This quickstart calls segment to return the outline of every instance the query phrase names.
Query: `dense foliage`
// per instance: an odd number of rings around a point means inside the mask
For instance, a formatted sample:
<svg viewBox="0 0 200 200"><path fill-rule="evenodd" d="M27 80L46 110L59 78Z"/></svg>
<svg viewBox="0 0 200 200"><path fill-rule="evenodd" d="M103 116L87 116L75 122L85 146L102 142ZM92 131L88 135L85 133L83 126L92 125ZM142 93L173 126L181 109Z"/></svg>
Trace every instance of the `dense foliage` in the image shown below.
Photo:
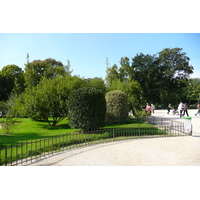
<svg viewBox="0 0 200 200"><path fill-rule="evenodd" d="M15 65L8 65L4 67L3 67L0 73L0 101L4 100L4 101L9 99L9 98L12 93L19 94L24 91L25 85L24 85L25 83L24 74L23 70L19 67Z"/></svg>
<svg viewBox="0 0 200 200"><path fill-rule="evenodd" d="M71 73L69 69L70 65L69 61L67 66L64 66L61 62L51 58L47 58L49 59L41 60L35 60L32 62L27 61L27 63L25 66L25 72L24 77L25 75L26 86L32 87L37 85L43 77L45 77L51 79L61 76L63 77L64 76Z"/></svg>
<svg viewBox="0 0 200 200"><path fill-rule="evenodd" d="M141 107L141 100L143 96L143 93L140 84L136 81L125 82L118 80L114 80L109 88L109 91L116 90L120 90L126 93L128 97L129 110L131 110L133 114L134 112L135 109L140 109Z"/></svg>
<svg viewBox="0 0 200 200"><path fill-rule="evenodd" d="M30 117L35 120L47 121L50 125L55 126L58 122L62 120L67 116L68 110L67 102L69 93L74 89L81 87L82 83L81 79L77 77L73 77L69 76L64 78L60 77L53 79L48 79L44 77L36 87L27 88L26 92L21 95L14 100L11 111L14 116L26 117L26 116Z"/></svg>
<svg viewBox="0 0 200 200"><path fill-rule="evenodd" d="M107 85L111 86L115 80L119 80L123 82L127 83L131 81L137 81L140 85L142 89L143 97L143 106L147 102L157 104L162 104L166 105L170 102L175 104L181 100L185 102L187 100L186 93L183 92L183 88L187 86L189 75L193 73L193 67L189 63L189 59L184 51L183 53L181 48L175 48L171 49L167 48L157 54L153 55L145 54L141 53L132 58L132 63L128 57L121 58L119 68L116 64L111 67L107 67L107 75L106 77Z"/></svg>
<svg viewBox="0 0 200 200"><path fill-rule="evenodd" d="M66 106L69 93L76 89L84 87L93 87L99 89L104 93L114 90L121 90L127 94L129 108L135 115L138 110L145 106L146 102L165 108L170 103L176 106L181 100L190 104L196 109L195 105L200 99L199 78L193 79L189 77L193 72L193 67L189 63L190 59L183 50L182 48L166 48L154 55L140 53L130 59L127 57L122 57L120 61L120 67L116 64L109 68L108 58L106 63L107 67L106 76L106 80L97 77L86 79L71 75L72 71L70 70L71 64L67 59L67 65L63 65L63 63L52 58L40 60L29 61L29 55L27 55L27 61L24 70L15 64L4 66L0 72L0 110L4 115L8 112L12 111L16 116L24 116L47 121L51 118L50 124L54 125L65 116L67 115L67 110Z"/></svg>
<svg viewBox="0 0 200 200"><path fill-rule="evenodd" d="M106 108L107 106L106 115L106 122L112 124L120 124L128 122L129 119L128 116L129 109L128 104L128 96L122 91L118 90L114 90L107 93L106 94Z"/></svg>
<svg viewBox="0 0 200 200"><path fill-rule="evenodd" d="M106 104L104 93L103 94L102 90L90 87L84 87L73 91L70 95L68 100L69 116L69 123L70 127L85 130L97 129L103 126L104 126L105 122Z"/></svg>

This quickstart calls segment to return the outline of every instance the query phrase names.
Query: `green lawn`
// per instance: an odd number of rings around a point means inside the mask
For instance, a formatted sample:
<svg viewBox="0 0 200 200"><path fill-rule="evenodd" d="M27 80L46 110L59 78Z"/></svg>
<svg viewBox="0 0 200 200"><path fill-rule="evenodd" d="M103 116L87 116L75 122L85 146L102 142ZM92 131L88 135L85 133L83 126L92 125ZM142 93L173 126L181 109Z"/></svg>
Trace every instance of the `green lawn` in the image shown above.
<svg viewBox="0 0 200 200"><path fill-rule="evenodd" d="M27 140L32 140L36 139L47 138L61 135L73 132L77 129L70 129L70 128L66 119L59 123L58 126L54 127L49 126L47 122L42 122L34 121L29 118L20 118L18 123L12 128L12 134L5 134L5 131L2 129L0 129L0 139L3 145L4 144L14 144L17 142L19 142ZM2 118L0 121L1 122Z"/></svg>
<svg viewBox="0 0 200 200"><path fill-rule="evenodd" d="M10 144L14 145L16 143L20 143L24 141L45 138L53 137L61 135L73 133L74 132L78 130L76 129L72 129L69 127L67 119L65 119L61 122L55 127L53 127L49 126L47 122L42 122L34 121L29 118L20 118L18 124L16 124L12 130L12 134L7 134L9 135L3 134L6 132L2 129L0 129L0 135L1 145L3 146L5 145L10 146ZM106 128L136 128L139 126L144 128L148 126L149 128L149 124L139 124L136 120L132 119L129 120L131 121L127 124L115 125L110 125L103 127ZM0 123L1 121L3 119L0 119Z"/></svg>
<svg viewBox="0 0 200 200"><path fill-rule="evenodd" d="M97 144L97 143L136 138L143 136L147 137L154 135L162 135L167 133L154 127L150 124L144 123L138 123L137 120L131 119L129 123L125 124L117 125L112 125L106 126L102 128L97 132L93 131L88 133L84 132L84 133L76 129L72 129L69 127L67 119L66 119L61 122L55 127L51 127L45 122L40 122L34 121L28 118L23 118L18 120L18 123L14 127L11 134L6 135L3 129L0 130L0 165L6 163L10 163L17 160L29 157L40 155L43 153L48 152L58 151L63 148L68 149L73 149L82 146L90 144ZM47 138L52 138L48 141Z"/></svg>

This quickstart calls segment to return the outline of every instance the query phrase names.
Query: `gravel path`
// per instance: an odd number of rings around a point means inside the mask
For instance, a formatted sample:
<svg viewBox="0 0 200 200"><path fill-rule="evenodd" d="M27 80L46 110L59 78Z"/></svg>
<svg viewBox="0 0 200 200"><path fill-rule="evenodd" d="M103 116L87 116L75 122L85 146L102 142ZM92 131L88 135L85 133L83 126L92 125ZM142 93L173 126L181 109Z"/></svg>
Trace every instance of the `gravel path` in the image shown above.
<svg viewBox="0 0 200 200"><path fill-rule="evenodd" d="M200 116L195 117L196 110L189 110L189 114L193 117L192 119L193 131L193 136L173 137L152 138L132 139L134 140L115 142L103 144L100 144L93 146L79 149L63 153L38 161L34 163L30 164L30 166L200 166L200 122ZM165 110L155 111L154 117L162 118L173 118L173 120L184 121L177 116L167 115Z"/></svg>

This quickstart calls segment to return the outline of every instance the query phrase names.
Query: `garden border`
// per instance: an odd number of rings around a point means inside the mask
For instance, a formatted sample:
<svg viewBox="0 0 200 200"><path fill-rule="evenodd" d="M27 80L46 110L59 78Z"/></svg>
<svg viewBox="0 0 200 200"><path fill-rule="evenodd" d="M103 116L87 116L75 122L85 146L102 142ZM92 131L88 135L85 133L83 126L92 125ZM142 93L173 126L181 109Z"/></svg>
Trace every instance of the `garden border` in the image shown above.
<svg viewBox="0 0 200 200"><path fill-rule="evenodd" d="M185 136L188 134L184 133L184 123L172 124L152 124L151 120L146 120L150 123L145 127L140 125L136 128L108 128L96 130L92 130L87 132L82 132L78 131L73 133L49 138L45 139L38 139L34 141L27 141L24 143L9 147L3 148L0 151L0 165L11 166L26 165L44 158L49 157L62 152L71 151L80 148L91 146L98 144L126 140L144 138L166 137Z"/></svg>

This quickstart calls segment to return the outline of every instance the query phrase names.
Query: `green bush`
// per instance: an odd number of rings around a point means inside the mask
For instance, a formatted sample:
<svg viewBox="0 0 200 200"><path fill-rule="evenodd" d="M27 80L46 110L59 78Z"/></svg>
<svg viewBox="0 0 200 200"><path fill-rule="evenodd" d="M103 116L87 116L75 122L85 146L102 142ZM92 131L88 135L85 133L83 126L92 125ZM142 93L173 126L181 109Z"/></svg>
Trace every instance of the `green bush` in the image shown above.
<svg viewBox="0 0 200 200"><path fill-rule="evenodd" d="M134 109L134 112L136 117L139 121L140 122L144 122L144 119L149 117L150 116L150 112L148 112L144 109L140 110Z"/></svg>
<svg viewBox="0 0 200 200"><path fill-rule="evenodd" d="M6 102L2 101L0 101L0 109L1 115L5 115L6 114L8 110L8 106ZM1 116L0 115L0 117L1 117Z"/></svg>
<svg viewBox="0 0 200 200"><path fill-rule="evenodd" d="M119 124L128 122L129 118L128 117L129 106L128 105L128 99L127 94L122 91L118 90L114 90L109 92L106 94L106 104L107 108L106 115L106 122L110 124Z"/></svg>
<svg viewBox="0 0 200 200"><path fill-rule="evenodd" d="M68 111L68 97L71 91L81 87L85 84L83 80L75 76L71 77L70 75L65 77L59 77L52 79L47 78L43 77L40 82L37 86L31 88L27 88L25 92L13 100L12 105L11 114L18 117L30 117L34 120L41 121L46 121L51 126L55 126L65 118L66 118Z"/></svg>
<svg viewBox="0 0 200 200"><path fill-rule="evenodd" d="M4 132L4 133L8 135L8 134L12 134L12 133L14 126L17 122L17 120L16 119L11 117L12 116L7 115L6 117L2 118L2 128Z"/></svg>
<svg viewBox="0 0 200 200"><path fill-rule="evenodd" d="M68 114L69 120L69 124L71 128L76 128L80 129L85 130L97 129L104 126L105 124L106 104L105 97L102 91L102 90L90 87L84 87L73 91L70 95L68 101L68 107L69 111Z"/></svg>

